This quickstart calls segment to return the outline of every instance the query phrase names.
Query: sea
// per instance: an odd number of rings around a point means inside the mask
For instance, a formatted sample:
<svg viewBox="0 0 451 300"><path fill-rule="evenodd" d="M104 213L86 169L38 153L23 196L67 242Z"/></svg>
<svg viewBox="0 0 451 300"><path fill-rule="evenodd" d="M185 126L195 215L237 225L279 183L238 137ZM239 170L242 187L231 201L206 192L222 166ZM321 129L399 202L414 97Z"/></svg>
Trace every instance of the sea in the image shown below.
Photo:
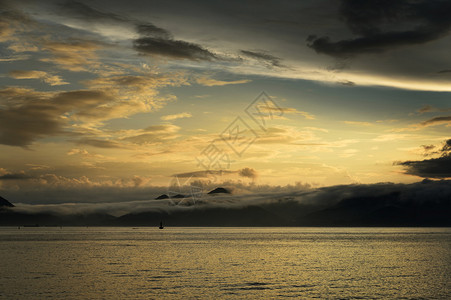
<svg viewBox="0 0 451 300"><path fill-rule="evenodd" d="M451 299L451 228L213 228L167 227L163 229L144 227L135 228L129 227L116 228L106 227L0 227L0 299L283 299L287 298L302 299Z"/></svg>

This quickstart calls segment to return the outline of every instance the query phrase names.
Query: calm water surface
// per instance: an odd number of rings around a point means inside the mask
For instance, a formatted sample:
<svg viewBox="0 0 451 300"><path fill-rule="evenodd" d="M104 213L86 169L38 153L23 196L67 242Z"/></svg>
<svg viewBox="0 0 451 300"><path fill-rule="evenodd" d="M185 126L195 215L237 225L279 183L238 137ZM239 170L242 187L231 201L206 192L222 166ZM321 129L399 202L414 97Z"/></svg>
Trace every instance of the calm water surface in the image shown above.
<svg viewBox="0 0 451 300"><path fill-rule="evenodd" d="M155 228L20 228L0 228L0 299L149 299L284 298L372 299L376 298L417 299L451 299L451 229L439 228L166 228L162 231Z"/></svg>

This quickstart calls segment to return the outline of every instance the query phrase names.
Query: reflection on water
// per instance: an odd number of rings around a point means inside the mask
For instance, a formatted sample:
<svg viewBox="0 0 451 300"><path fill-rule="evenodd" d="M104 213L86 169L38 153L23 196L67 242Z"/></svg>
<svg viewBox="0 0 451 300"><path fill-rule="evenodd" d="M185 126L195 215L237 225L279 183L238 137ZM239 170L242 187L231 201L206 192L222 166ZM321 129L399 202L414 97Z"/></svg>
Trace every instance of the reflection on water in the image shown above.
<svg viewBox="0 0 451 300"><path fill-rule="evenodd" d="M137 299L161 298L165 299L184 298L327 298L404 298L451 299L451 229L423 228L166 228L162 230L154 228L43 228L0 228L0 298L10 299L71 298L89 299L108 298Z"/></svg>

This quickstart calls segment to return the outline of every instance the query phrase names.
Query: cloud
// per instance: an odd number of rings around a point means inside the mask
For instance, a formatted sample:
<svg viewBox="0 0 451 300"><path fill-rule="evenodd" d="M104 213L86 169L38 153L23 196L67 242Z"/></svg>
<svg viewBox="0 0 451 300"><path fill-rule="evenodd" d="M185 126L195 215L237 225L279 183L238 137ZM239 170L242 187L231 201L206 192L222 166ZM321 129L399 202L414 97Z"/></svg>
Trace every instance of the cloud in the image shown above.
<svg viewBox="0 0 451 300"><path fill-rule="evenodd" d="M356 121L343 121L345 124L359 126L371 126L374 125L368 122Z"/></svg>
<svg viewBox="0 0 451 300"><path fill-rule="evenodd" d="M439 39L448 34L451 26L451 20L448 16L451 12L451 3L444 1L429 1L425 0L415 1L404 0L400 1L375 1L341 0L340 14L350 31L359 37L334 42L327 36L319 37L311 35L307 38L308 46L317 52L340 58L344 58L366 53L377 53L404 46L422 44Z"/></svg>
<svg viewBox="0 0 451 300"><path fill-rule="evenodd" d="M133 48L141 54L146 55L152 55L172 58L174 59L203 60L212 60L217 58L216 55L198 44L180 40L175 40L170 32L149 22L143 22L139 20L114 13L97 9L80 2L74 1L69 1L60 6L63 12L70 16L90 23L97 24L107 23L110 26L121 26L117 29L124 29L121 27L132 27L140 37L133 40Z"/></svg>
<svg viewBox="0 0 451 300"><path fill-rule="evenodd" d="M10 45L7 48L17 53L22 52L38 52L40 48L35 45L22 41L15 41Z"/></svg>
<svg viewBox="0 0 451 300"><path fill-rule="evenodd" d="M300 111L295 108L285 107L275 107L267 103L258 106L258 110L262 113L266 113L268 118L283 118L282 114L294 114L301 115L307 119L311 120L315 119L315 116L309 113L304 111ZM273 114L278 112L279 116Z"/></svg>
<svg viewBox="0 0 451 300"><path fill-rule="evenodd" d="M429 105L425 105L416 111L420 114L431 112L446 112L451 111L451 108L437 108L433 106Z"/></svg>
<svg viewBox="0 0 451 300"><path fill-rule="evenodd" d="M420 161L405 161L396 164L406 167L406 174L414 175L426 178L451 178L451 156L448 156Z"/></svg>
<svg viewBox="0 0 451 300"><path fill-rule="evenodd" d="M122 131L122 135L123 134L127 135L120 140L123 141L141 145L146 144L160 143L167 142L176 138L179 136L177 133L181 128L178 126L170 124L166 124L162 125L153 125L143 129L139 130L132 130Z"/></svg>
<svg viewBox="0 0 451 300"><path fill-rule="evenodd" d="M440 153L441 152L437 151L437 146L430 144L432 145L421 145L422 150L423 152L423 156L429 156Z"/></svg>
<svg viewBox="0 0 451 300"><path fill-rule="evenodd" d="M173 177L186 178L192 178L190 177L199 178L204 178L215 177L216 175L220 176L224 175L237 173L237 171L227 170L207 170L203 171L197 171L181 173L174 174L172 175Z"/></svg>
<svg viewBox="0 0 451 300"><path fill-rule="evenodd" d="M430 127L433 126L446 125L446 127L450 127L451 125L451 116L441 116L439 117L435 117L419 123L412 124L407 127L401 128L397 128L390 130L393 132L414 131L418 131L424 128Z"/></svg>
<svg viewBox="0 0 451 300"><path fill-rule="evenodd" d="M435 117L433 118L420 123L419 125L422 127L426 127L440 125L447 124L445 125L450 126L451 124L451 116L443 116L441 117Z"/></svg>
<svg viewBox="0 0 451 300"><path fill-rule="evenodd" d="M40 79L46 83L47 83L52 86L63 85L67 84L69 83L63 81L63 79L59 76L47 74L49 73L43 71L29 70L31 71L18 70L14 70L9 72L9 76L15 79Z"/></svg>
<svg viewBox="0 0 451 300"><path fill-rule="evenodd" d="M88 40L78 39L70 39L66 42L48 41L44 41L42 47L44 50L48 51L52 54L52 58L42 58L41 61L53 63L60 67L62 69L75 72L88 71L93 71L100 68L100 64L97 59L96 51L102 49L105 45L101 43Z"/></svg>
<svg viewBox="0 0 451 300"><path fill-rule="evenodd" d="M138 34L142 36L149 36L169 39L173 36L168 31L153 24L148 22L147 23L143 23L135 19L104 10L100 10L77 1L68 1L61 4L60 7L61 11L69 16L91 23L108 23L109 25L118 24L122 26L127 25L133 25Z"/></svg>
<svg viewBox="0 0 451 300"><path fill-rule="evenodd" d="M5 180L24 180L31 179L32 177L27 175L23 172L13 173L5 172L7 173L2 173L0 176L0 181Z"/></svg>
<svg viewBox="0 0 451 300"><path fill-rule="evenodd" d="M57 107L48 99L42 99L38 94L28 89L29 93L22 93L33 99L21 105L11 106L5 109L0 108L0 144L26 147L37 139L50 135L55 135L63 133L63 129L65 122L60 116L65 110ZM20 98L21 92L14 95L9 95L15 98L19 101L24 101ZM1 90L0 94L12 94L7 90Z"/></svg>
<svg viewBox="0 0 451 300"><path fill-rule="evenodd" d="M399 140L407 140L412 138L413 136L410 134L383 134L373 139L374 141L379 142L383 142Z"/></svg>
<svg viewBox="0 0 451 300"><path fill-rule="evenodd" d="M324 128L312 127L304 127L305 130L309 130L318 131L322 132L327 133L330 131Z"/></svg>
<svg viewBox="0 0 451 300"><path fill-rule="evenodd" d="M282 65L281 63L281 59L278 57L262 52L255 51L241 50L240 53L257 60L259 60L269 64L269 66L285 68L287 66Z"/></svg>
<svg viewBox="0 0 451 300"><path fill-rule="evenodd" d="M417 112L421 114L424 113L434 111L434 108L430 105L426 105L424 106L417 111Z"/></svg>
<svg viewBox="0 0 451 300"><path fill-rule="evenodd" d="M49 169L51 168L47 165L31 164L26 164L27 167L31 170L44 170Z"/></svg>
<svg viewBox="0 0 451 300"><path fill-rule="evenodd" d="M134 49L142 54L149 55L153 55L167 57L175 59L185 59L197 61L205 60L206 61L217 59L216 55L208 50L197 44L184 41L164 38L146 36L134 40L133 45Z"/></svg>
<svg viewBox="0 0 451 300"><path fill-rule="evenodd" d="M166 115L161 117L161 119L166 121L179 119L184 118L191 118L192 116L192 114L188 112L182 112L184 113L180 113L171 115Z"/></svg>
<svg viewBox="0 0 451 300"><path fill-rule="evenodd" d="M437 181L426 180L411 184L398 184L390 183L341 185L315 189L300 183L289 186L258 186L254 184L245 185L235 184L234 195L204 195L191 206L175 205L169 200L150 200L158 195L167 192L167 187L141 187L139 177L136 181L128 180L130 187L92 187L87 189L73 188L68 195L70 199L87 199L86 203L67 203L53 202L55 190L47 194L35 193L38 200L47 195L50 203L61 203L55 204L36 205L39 200L33 205L18 202L13 192L5 196L17 206L11 211L30 214L47 213L61 215L109 214L122 217L117 224L128 225L134 224L147 225L159 222L162 216L172 226L179 225L228 226L282 226L400 226L449 225L449 210L451 191L450 181L443 180ZM87 193L99 195L99 197L87 197ZM263 193L249 193L257 188ZM96 203L88 203L89 199L95 199ZM108 198L117 200L108 202ZM133 199L125 202L124 199Z"/></svg>
<svg viewBox="0 0 451 300"><path fill-rule="evenodd" d="M6 1L2 1L0 4L0 42L8 42L18 40L15 36L18 32L21 32L29 30L30 26L35 23L30 19L28 15L16 9Z"/></svg>
<svg viewBox="0 0 451 300"><path fill-rule="evenodd" d="M106 157L104 156L99 154L91 153L89 152L85 149L74 148L67 152L67 155L70 156L79 155L86 158L91 158L102 159Z"/></svg>
<svg viewBox="0 0 451 300"><path fill-rule="evenodd" d="M8 62L19 61L26 60L30 58L28 55L17 55L13 56L0 58L0 62Z"/></svg>
<svg viewBox="0 0 451 300"><path fill-rule="evenodd" d="M172 38L172 34L168 31L162 28L158 27L153 24L149 23L144 23L146 24L140 24L136 25L136 29L138 33L142 36L147 36L164 39L168 39L167 40Z"/></svg>
<svg viewBox="0 0 451 300"><path fill-rule="evenodd" d="M322 143L317 140L313 132L309 131L302 131L295 127L289 126L278 126L276 127L267 127L265 131L261 133L259 137L254 143L258 145L271 144L291 145L314 146L325 146L327 143Z"/></svg>
<svg viewBox="0 0 451 300"><path fill-rule="evenodd" d="M100 148L107 148L105 149L114 148L124 148L124 145L116 141L110 140L106 140L90 138L84 138L74 141L76 144L87 145Z"/></svg>
<svg viewBox="0 0 451 300"><path fill-rule="evenodd" d="M83 3L76 1L67 1L60 4L60 8L62 12L69 14L70 16L78 18L87 21L93 21L98 22L104 21L125 22L129 21L125 18L113 13L101 11L94 8Z"/></svg>
<svg viewBox="0 0 451 300"><path fill-rule="evenodd" d="M258 174L256 170L255 169L246 167L238 171L238 174L243 177L247 177L252 179L256 179L258 176Z"/></svg>
<svg viewBox="0 0 451 300"><path fill-rule="evenodd" d="M237 84L242 84L247 83L252 81L250 80L244 80L226 81L216 80L211 78L205 77L199 77L201 78L197 78L196 82L199 84L206 86L221 86Z"/></svg>
<svg viewBox="0 0 451 300"><path fill-rule="evenodd" d="M92 118L100 120L105 119L120 118L132 115L141 112L147 112L159 109L167 102L175 99L175 97L170 95L163 97L159 96L158 88L169 86L177 86L186 84L186 79L183 74L173 74L169 73L164 75L156 75L150 74L146 76L142 75L126 75L105 77L101 77L91 80L83 81L87 86L95 90L105 90L117 100L107 106L97 107L96 110L92 110L80 117L88 118Z"/></svg>
<svg viewBox="0 0 451 300"><path fill-rule="evenodd" d="M354 86L356 85L355 82L347 80L342 80L344 81L339 81L336 83L346 86Z"/></svg>
<svg viewBox="0 0 451 300"><path fill-rule="evenodd" d="M146 55L151 55L165 57L180 60L205 61L211 61L219 58L212 52L197 44L181 40L175 40L170 32L162 28L156 26L150 23L140 24L142 23L136 25L136 31L141 36L133 41L133 48L141 54Z"/></svg>
<svg viewBox="0 0 451 300"><path fill-rule="evenodd" d="M242 169L236 170L211 170L197 171L181 173L176 174L172 175L173 177L186 178L215 178L218 176L236 175L249 178L254 179L258 177L258 173L255 169L247 167ZM203 182L204 186L207 182ZM199 184L197 185L201 185L203 184Z"/></svg>
<svg viewBox="0 0 451 300"><path fill-rule="evenodd" d="M178 85L186 80L181 76L167 74L163 76L116 76L94 79L84 83L92 89L63 92L41 92L30 89L10 87L11 88L0 89L0 97L4 100L4 104L0 109L0 144L25 147L37 140L47 136L62 135L69 135L82 127L74 125L86 124L90 127L102 126L102 121L118 118L123 118L141 112L147 112L161 108L166 102L173 100L172 96L158 97L158 88L170 85ZM110 147L114 144L103 142L103 147ZM83 141L93 144L89 139ZM101 146L99 141L96 146Z"/></svg>
<svg viewBox="0 0 451 300"><path fill-rule="evenodd" d="M428 159L419 161L412 161L396 162L395 165L400 165L406 167L406 174L414 175L426 178L451 178L451 139L449 139L444 142L444 144L440 150L436 151L431 154L440 154L441 156L437 158ZM436 147L432 145L430 146L423 146L427 152L428 151L432 150Z"/></svg>

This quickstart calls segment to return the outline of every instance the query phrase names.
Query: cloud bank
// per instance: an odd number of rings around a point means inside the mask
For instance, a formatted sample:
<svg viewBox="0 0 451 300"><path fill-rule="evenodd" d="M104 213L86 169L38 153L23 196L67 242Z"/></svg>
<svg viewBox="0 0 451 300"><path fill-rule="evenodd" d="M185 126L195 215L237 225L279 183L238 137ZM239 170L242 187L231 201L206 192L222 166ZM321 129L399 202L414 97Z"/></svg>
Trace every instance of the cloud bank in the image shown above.
<svg viewBox="0 0 451 300"><path fill-rule="evenodd" d="M188 199L182 204L176 205L170 200L148 200L106 203L80 203L45 205L36 205L22 204L12 201L17 206L10 211L21 214L48 214L41 218L41 222L53 222L49 215L94 215L103 220L107 219L111 224L132 226L157 224L161 218L165 218L166 224L189 226L306 226L375 226L390 226L399 225L412 226L449 224L451 185L449 181L426 181L407 185L403 184L384 183L367 185L347 185L313 189L296 186L286 187L280 191L209 196L205 195L194 202ZM112 215L119 218L109 219L103 214Z"/></svg>
<svg viewBox="0 0 451 300"><path fill-rule="evenodd" d="M451 21L448 16L451 12L451 4L447 1L412 1L408 0L396 1L375 1L341 0L340 14L350 31L359 37L334 42L327 36L319 37L312 35L307 38L308 46L317 52L339 58L343 58L368 53L378 53L394 49L403 46L408 46L422 44L439 39L448 34L451 26Z"/></svg>

